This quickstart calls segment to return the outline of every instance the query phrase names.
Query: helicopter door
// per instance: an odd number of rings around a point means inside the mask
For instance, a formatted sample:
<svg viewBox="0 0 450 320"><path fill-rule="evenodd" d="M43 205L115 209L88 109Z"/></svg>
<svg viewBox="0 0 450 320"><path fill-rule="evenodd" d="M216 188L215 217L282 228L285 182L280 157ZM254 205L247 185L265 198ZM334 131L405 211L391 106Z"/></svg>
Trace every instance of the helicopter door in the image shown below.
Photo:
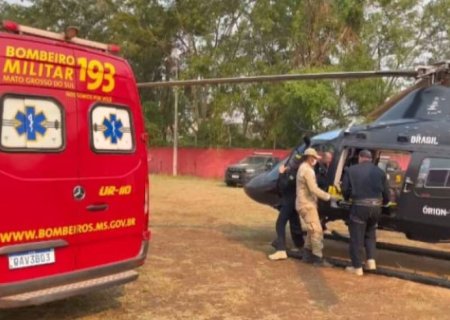
<svg viewBox="0 0 450 320"><path fill-rule="evenodd" d="M411 159L411 154L408 152L385 150L376 151L376 159L378 167L383 170L386 174L387 179L389 188L389 201L397 205L401 195L403 186L405 181L405 177L408 170ZM395 213L395 205L394 207L391 213Z"/></svg>
<svg viewBox="0 0 450 320"><path fill-rule="evenodd" d="M389 189L389 199L391 203L397 204L401 195L406 173L409 167L411 156L410 152L405 152L393 150L378 150L370 149L374 156L374 160L378 167L386 173ZM340 186L342 182L343 173L345 169L344 168L358 163L358 154L361 149L359 148L345 148L343 151L337 165L336 174L333 182L334 186ZM393 206L389 211L390 214L396 214L396 206Z"/></svg>
<svg viewBox="0 0 450 320"><path fill-rule="evenodd" d="M448 205L450 198L450 158L440 157L431 157L426 153L414 153L413 158L406 174L399 203L398 214L398 218L406 220L410 222L423 222L427 225L433 225L442 227L446 227L450 226L449 220L445 218L450 216L450 208Z"/></svg>

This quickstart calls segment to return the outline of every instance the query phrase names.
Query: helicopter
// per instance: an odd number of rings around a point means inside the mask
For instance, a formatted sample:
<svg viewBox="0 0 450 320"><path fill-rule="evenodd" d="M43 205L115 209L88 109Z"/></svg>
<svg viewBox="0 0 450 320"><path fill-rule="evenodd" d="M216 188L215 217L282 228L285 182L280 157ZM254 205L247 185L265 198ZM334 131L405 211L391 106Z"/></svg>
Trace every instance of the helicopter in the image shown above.
<svg viewBox="0 0 450 320"><path fill-rule="evenodd" d="M327 191L339 196L341 184L345 170L348 166L357 163L359 150L368 149L373 153L373 162L386 172L390 191L390 205L384 208L377 228L404 233L408 239L434 243L450 241L450 125L450 89L447 85L450 78L450 62L445 61L426 66L421 66L413 70L348 72L313 74L298 74L191 80L141 83L138 87L157 87L203 85L271 81L283 81L321 79L348 79L374 77L411 77L417 79L416 83L388 100L367 117L374 120L367 124L353 125L340 129L315 135L296 148L301 152L310 146L320 153L327 152L332 153L332 160L324 177ZM280 200L277 185L279 163L271 170L255 177L243 187L249 197L260 203L276 207ZM344 201L333 201L325 203L319 202L319 214L323 224L336 220L347 220L351 204Z"/></svg>

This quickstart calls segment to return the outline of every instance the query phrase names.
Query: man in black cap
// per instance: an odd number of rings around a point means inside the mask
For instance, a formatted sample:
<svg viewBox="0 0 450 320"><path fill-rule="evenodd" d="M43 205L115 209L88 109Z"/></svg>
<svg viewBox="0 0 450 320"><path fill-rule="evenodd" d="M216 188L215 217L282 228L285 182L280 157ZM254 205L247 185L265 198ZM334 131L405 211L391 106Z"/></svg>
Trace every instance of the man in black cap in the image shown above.
<svg viewBox="0 0 450 320"><path fill-rule="evenodd" d="M365 266L365 270L376 270L375 258L376 242L376 230L379 217L381 213L381 207L389 202L389 192L386 175L382 170L372 163L372 153L368 150L364 149L359 152L358 164L348 168L344 176L342 187L344 199L347 200L352 199L352 205L350 211L349 223L350 243L349 248L352 266L346 268L347 271L355 274L361 276L363 275L362 262L360 254L360 250L365 246L367 260Z"/></svg>

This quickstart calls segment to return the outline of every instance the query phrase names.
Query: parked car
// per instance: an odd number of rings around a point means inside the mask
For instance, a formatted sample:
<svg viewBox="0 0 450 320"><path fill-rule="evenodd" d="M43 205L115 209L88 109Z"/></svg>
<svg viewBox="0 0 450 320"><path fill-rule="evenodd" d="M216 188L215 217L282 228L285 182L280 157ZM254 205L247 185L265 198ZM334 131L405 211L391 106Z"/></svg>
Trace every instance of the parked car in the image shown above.
<svg viewBox="0 0 450 320"><path fill-rule="evenodd" d="M225 172L225 183L229 186L234 186L238 185L243 186L248 182L254 177L260 174L273 168L280 160L280 159L270 154L254 154L243 159L236 164L229 165Z"/></svg>

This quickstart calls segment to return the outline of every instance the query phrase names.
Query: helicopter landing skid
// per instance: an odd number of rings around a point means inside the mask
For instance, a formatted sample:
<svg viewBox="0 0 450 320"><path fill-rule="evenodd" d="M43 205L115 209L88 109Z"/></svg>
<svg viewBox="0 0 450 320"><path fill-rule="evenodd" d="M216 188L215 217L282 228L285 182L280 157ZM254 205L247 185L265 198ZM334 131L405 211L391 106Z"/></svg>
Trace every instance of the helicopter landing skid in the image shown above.
<svg viewBox="0 0 450 320"><path fill-rule="evenodd" d="M388 268L377 266L377 270L365 270L364 273L385 276L389 277L393 277L405 280L419 283L429 285L442 287L450 289L450 281L448 278L427 276L413 272L401 271L390 268ZM350 265L350 261L345 259L331 257L324 258L335 267L344 268ZM293 254L289 251L286 252L290 258L302 259L301 254Z"/></svg>
<svg viewBox="0 0 450 320"><path fill-rule="evenodd" d="M444 252L440 251L421 248L417 248L409 246L399 245L383 242L377 242L377 248L379 249L409 254L413 255L422 256L443 260L447 260L450 261L450 252ZM331 234L324 234L324 238L326 239L340 241L348 243L349 239L348 237L343 235L336 231L332 231Z"/></svg>
<svg viewBox="0 0 450 320"><path fill-rule="evenodd" d="M406 271L396 270L393 268L389 268L378 266L375 271L365 271L365 273L370 274L380 275L397 278L414 282L430 285L448 288L450 289L450 279L446 277L430 276L418 273L415 271ZM377 248L382 250L391 251L417 256L424 256L445 261L450 261L450 253L420 248L416 248L408 246L396 245L389 243L381 242L377 242ZM326 260L336 267L344 268L350 265L350 261L351 260L333 257L326 257ZM336 231L332 231L331 234L324 234L325 239L348 243L349 239L347 236L343 235ZM288 257L302 260L302 253L288 250L287 253Z"/></svg>
<svg viewBox="0 0 450 320"><path fill-rule="evenodd" d="M430 285L448 288L450 288L450 280L446 278L428 276L419 274L414 272L409 272L396 270L377 266L377 269L372 271L363 271L366 273L387 276L415 282ZM347 260L335 258L326 258L328 262L329 262L335 266L344 268L350 265L349 261Z"/></svg>

